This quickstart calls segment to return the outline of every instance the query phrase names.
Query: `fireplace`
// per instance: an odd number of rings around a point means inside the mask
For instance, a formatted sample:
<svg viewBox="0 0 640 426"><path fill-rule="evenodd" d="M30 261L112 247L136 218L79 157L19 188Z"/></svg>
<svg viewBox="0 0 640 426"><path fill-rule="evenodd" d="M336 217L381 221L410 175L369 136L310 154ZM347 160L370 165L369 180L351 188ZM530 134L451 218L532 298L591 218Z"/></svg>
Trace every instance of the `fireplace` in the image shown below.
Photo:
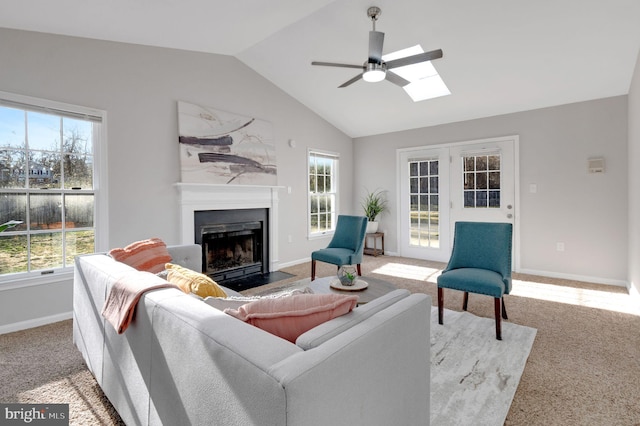
<svg viewBox="0 0 640 426"><path fill-rule="evenodd" d="M210 276L213 280L222 284L233 287L233 282L255 275L261 275L269 273L269 212L267 208L251 209L211 210L194 212L194 241L202 246L202 256L203 272Z"/></svg>
<svg viewBox="0 0 640 426"><path fill-rule="evenodd" d="M282 279L282 272L278 271L278 222L279 202L278 191L280 187L239 185L225 185L178 183L176 187L179 193L181 232L181 240L183 244L202 244L202 229L209 225L233 225L243 222L260 222L262 226L262 240L258 242L260 249L251 246L252 250L260 255L261 272L254 272L257 266L243 270L242 274L245 278L231 275L239 274L239 270L231 269L224 273L229 276L220 280L226 286L238 291L269 283L276 279ZM207 257L203 248L203 269L207 268ZM244 248L249 243L244 242ZM219 231L215 227L212 231ZM253 216L256 212L260 215Z"/></svg>

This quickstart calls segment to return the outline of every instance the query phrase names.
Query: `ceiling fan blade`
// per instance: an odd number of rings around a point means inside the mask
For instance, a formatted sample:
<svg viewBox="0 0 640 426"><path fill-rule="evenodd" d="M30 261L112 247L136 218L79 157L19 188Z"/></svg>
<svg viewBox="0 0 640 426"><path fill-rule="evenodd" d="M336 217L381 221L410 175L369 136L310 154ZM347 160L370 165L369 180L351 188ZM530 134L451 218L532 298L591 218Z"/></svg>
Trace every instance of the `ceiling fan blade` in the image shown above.
<svg viewBox="0 0 640 426"><path fill-rule="evenodd" d="M429 61L437 59L442 58L443 54L442 49L438 49L428 52L426 52L399 59L393 60L386 63L388 69L397 68L418 63Z"/></svg>
<svg viewBox="0 0 640 426"><path fill-rule="evenodd" d="M361 69L365 68L361 65L343 64L339 63L323 62L314 61L310 64L320 66L338 67L347 68Z"/></svg>
<svg viewBox="0 0 640 426"><path fill-rule="evenodd" d="M369 31L369 57L368 62L373 63L381 63L382 59L382 55L384 39L384 33L377 31Z"/></svg>
<svg viewBox="0 0 640 426"><path fill-rule="evenodd" d="M351 79L339 86L339 88L343 88L348 86L354 83L362 78L362 74L360 74Z"/></svg>
<svg viewBox="0 0 640 426"><path fill-rule="evenodd" d="M385 79L398 86L403 87L411 83L407 80L392 72L388 71L385 76Z"/></svg>

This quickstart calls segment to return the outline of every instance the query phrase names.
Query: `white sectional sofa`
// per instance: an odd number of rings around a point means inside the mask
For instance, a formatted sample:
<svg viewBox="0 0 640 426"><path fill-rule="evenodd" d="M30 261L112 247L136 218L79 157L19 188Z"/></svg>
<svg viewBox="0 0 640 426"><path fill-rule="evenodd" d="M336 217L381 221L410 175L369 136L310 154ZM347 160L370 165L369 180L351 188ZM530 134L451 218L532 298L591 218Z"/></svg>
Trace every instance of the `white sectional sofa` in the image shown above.
<svg viewBox="0 0 640 426"><path fill-rule="evenodd" d="M276 426L377 425L428 425L430 396L430 320L431 300L427 295L398 290L306 332L294 344L232 317L194 297L171 287L146 292L138 304L135 318L124 334L118 334L100 314L107 294L116 279L129 270L128 266L102 254L77 257L74 284L73 340L100 386L127 425L272 425ZM174 263L199 271L201 266L200 245L168 247Z"/></svg>

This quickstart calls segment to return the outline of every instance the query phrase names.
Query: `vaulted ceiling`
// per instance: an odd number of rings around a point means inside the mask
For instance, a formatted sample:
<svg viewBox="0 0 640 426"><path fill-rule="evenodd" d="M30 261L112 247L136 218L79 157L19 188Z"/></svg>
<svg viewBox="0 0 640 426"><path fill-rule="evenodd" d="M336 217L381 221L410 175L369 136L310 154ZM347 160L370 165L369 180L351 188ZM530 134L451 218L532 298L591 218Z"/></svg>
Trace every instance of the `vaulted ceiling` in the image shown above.
<svg viewBox="0 0 640 426"><path fill-rule="evenodd" d="M122 42L214 53L234 56L350 136L356 137L441 124L600 98L627 94L640 46L640 0L483 0L304 0L112 0L106 1L68 0L22 0L0 4L0 27L12 28ZM384 54L419 44L425 50L442 49L445 57L432 62L452 93L448 96L414 103L400 87L386 81L375 83L357 82L346 88L337 87L357 74L357 69L312 67L312 60L361 64L367 59L369 21L366 8L376 5L383 10L375 28L385 33Z"/></svg>

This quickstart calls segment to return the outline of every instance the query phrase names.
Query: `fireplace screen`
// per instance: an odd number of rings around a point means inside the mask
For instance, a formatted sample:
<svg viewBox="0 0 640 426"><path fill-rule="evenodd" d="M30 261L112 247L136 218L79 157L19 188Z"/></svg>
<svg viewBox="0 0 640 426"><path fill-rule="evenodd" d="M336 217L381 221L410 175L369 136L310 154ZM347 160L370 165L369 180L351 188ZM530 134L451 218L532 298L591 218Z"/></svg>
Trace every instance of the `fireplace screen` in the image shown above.
<svg viewBox="0 0 640 426"><path fill-rule="evenodd" d="M218 282L261 272L263 263L262 254L262 222L258 221L248 222L208 225L201 228L201 235L206 267L205 273Z"/></svg>

